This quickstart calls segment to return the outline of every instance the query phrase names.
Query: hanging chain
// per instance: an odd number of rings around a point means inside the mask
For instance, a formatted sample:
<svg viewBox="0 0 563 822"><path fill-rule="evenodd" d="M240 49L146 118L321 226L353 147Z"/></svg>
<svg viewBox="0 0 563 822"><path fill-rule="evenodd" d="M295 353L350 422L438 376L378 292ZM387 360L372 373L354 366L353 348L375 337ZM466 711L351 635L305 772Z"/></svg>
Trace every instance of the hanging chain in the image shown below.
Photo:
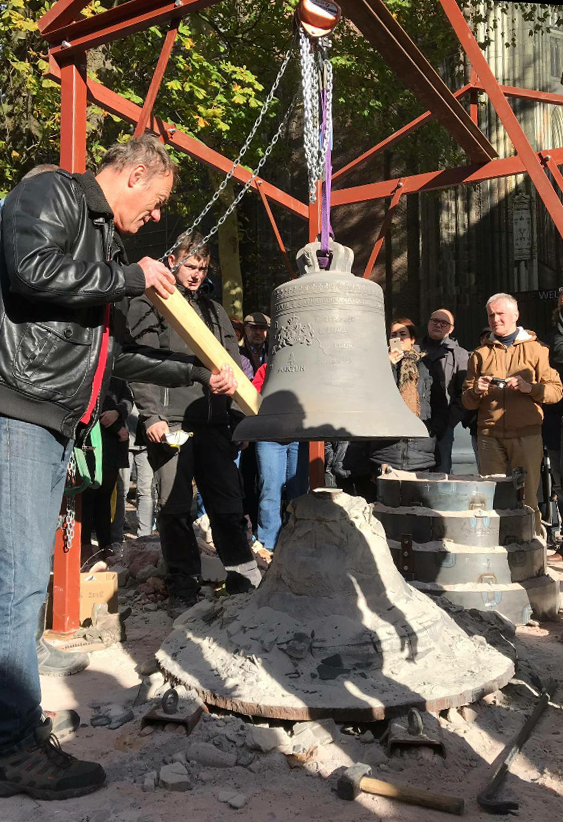
<svg viewBox="0 0 563 822"><path fill-rule="evenodd" d="M218 220L214 227L208 232L198 244L190 249L189 256L195 256L200 248L204 246L218 231L238 205L245 195L260 172L281 136L287 126L293 107L291 104L270 143L265 150L264 154L247 182L225 212ZM172 273L175 273L185 260L184 256L171 269Z"/></svg>
<svg viewBox="0 0 563 822"><path fill-rule="evenodd" d="M66 509L63 521L63 549L64 553L68 553L72 547L75 534L75 497L70 495L65 497L65 505ZM77 466L74 454L74 450L72 450L67 470L67 484L71 485L75 482Z"/></svg>
<svg viewBox="0 0 563 822"><path fill-rule="evenodd" d="M327 57L330 40L326 37L320 38L314 50L310 39L304 30L300 27L299 36L304 112L304 148L308 173L309 201L313 204L316 200L317 181L323 179L326 155L332 138L332 118L333 76L332 65ZM320 120L322 108L322 90L326 90L326 102L324 122L324 130Z"/></svg>
<svg viewBox="0 0 563 822"><path fill-rule="evenodd" d="M194 230L201 222L217 201L232 178L236 169L240 164L272 103L275 93L284 74L293 52L293 42L285 55L277 76L257 118L237 157L234 161L230 170L215 192L210 200L188 229L183 232L161 258L159 262L166 262L168 257L175 251L185 238L192 234ZM199 248L212 236L225 221L245 194L277 142L288 119L287 114L249 181L245 186L242 192L214 228L201 243L190 251L190 256L196 254ZM171 269L173 273L180 267L182 260Z"/></svg>

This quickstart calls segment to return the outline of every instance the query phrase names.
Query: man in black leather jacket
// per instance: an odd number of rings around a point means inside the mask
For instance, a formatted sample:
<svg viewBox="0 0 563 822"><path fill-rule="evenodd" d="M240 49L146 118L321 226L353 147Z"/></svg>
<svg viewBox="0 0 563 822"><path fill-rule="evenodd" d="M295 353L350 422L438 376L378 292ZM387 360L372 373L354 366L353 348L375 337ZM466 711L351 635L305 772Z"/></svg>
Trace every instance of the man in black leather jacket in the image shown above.
<svg viewBox="0 0 563 822"><path fill-rule="evenodd" d="M230 593L239 593L259 584L261 576L250 548L243 508L243 482L235 461L237 450L232 441L232 431L243 415L227 396L210 396L206 387L198 384L170 389L153 385L132 383L132 388L148 442L148 458L157 478L160 508L158 526L163 554L167 568L167 586L170 593L168 613L174 618L195 603L201 580L201 559L191 520L192 486L194 476L210 521L214 545L227 571L226 590ZM176 273L179 290L237 363L241 364L237 339L230 320L223 307L203 292L202 285L206 277L211 255L199 233L185 238L169 260L171 268L183 261ZM131 335L140 344L161 347L186 355L192 353L180 336L158 313L145 296L132 300L128 318ZM166 435L181 430L191 433L189 439L178 448L166 444Z"/></svg>
<svg viewBox="0 0 563 822"><path fill-rule="evenodd" d="M120 234L135 234L144 223L160 220L160 210L171 194L176 168L157 139L147 135L109 149L97 177L90 173L71 175L61 170L23 180L6 198L2 212L0 260L0 636L0 797L23 792L39 799L63 799L89 793L102 785L105 777L102 767L64 755L51 739L52 722L41 713L35 636L38 614L46 594L57 520L65 483L67 465L74 442L80 443L98 415L112 371L125 379L168 385L186 385L196 378L218 393L232 393L237 386L229 369L214 377L204 368L194 368L190 358L136 346L126 338L125 316L127 299L142 294L150 285L165 298L173 289L173 277L163 264L149 258L128 266Z"/></svg>

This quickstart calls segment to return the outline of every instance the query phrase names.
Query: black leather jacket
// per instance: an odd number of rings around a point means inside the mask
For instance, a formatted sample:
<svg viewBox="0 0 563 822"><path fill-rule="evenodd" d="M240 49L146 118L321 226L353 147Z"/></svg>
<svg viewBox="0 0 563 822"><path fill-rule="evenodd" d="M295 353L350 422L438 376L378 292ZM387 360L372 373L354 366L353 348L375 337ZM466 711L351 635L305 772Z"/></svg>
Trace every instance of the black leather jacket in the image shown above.
<svg viewBox="0 0 563 822"><path fill-rule="evenodd" d="M101 346L105 305L111 303L109 352L101 391L94 417L98 415L112 373L127 380L148 381L163 385L184 385L192 383L193 359L136 345L127 335L125 317L129 298L142 294L146 286L141 266L127 264L124 248L113 222L113 214L93 174L72 175L60 170L45 173L21 182L6 198L1 214L0 281L0 414L53 429L66 437L75 437L80 419L88 406ZM206 383L210 375L205 369L198 369L198 378Z"/></svg>

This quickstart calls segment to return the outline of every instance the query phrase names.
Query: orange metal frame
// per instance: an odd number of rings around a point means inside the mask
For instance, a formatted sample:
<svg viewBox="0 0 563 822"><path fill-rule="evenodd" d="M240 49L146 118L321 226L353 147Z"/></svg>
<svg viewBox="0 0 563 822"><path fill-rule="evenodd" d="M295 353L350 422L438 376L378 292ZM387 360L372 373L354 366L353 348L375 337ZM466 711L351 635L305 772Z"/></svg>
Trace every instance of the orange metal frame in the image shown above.
<svg viewBox="0 0 563 822"><path fill-rule="evenodd" d="M563 206L549 176L560 186L563 180L557 166L563 163L563 147L536 153L523 132L507 100L508 96L563 106L563 96L499 85L455 0L439 0L472 66L471 82L453 94L381 0L339 0L344 14L352 21L429 110L332 175L334 184L340 182L348 172L415 131L432 118L441 122L472 162L465 166L347 188L333 189L331 206L386 199L391 201L364 275L370 276L400 198L409 194L528 172L558 231L563 237ZM89 101L135 125L135 134L150 130L159 136L162 141L225 174L232 167L232 161L152 113L181 19L191 12L212 6L221 0L131 0L89 18L81 15L89 0L58 0L40 22L39 28L49 45L50 76L61 83L61 166L76 173L85 169L87 105ZM86 76L86 51L156 25L170 26L143 108ZM78 627L77 607L79 588L80 545L78 539L72 550L62 556L59 544L55 564L55 630L70 631ZM319 229L319 205L301 202L258 176L250 187L260 195L290 275L293 271L269 203L273 201L309 223L309 240L316 239ZM501 159L478 125L477 93L486 92L516 151L517 156ZM311 487L323 485L323 457L321 443L311 443ZM251 174L240 166L235 169L234 178L243 184L249 180ZM469 112L459 100L469 94Z"/></svg>

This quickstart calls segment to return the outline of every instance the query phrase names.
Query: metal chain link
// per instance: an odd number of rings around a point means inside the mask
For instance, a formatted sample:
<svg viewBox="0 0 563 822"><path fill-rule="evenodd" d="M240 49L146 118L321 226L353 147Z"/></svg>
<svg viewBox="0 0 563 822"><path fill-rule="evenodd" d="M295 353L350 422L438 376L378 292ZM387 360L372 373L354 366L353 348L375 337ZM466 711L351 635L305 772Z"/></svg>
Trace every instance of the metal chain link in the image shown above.
<svg viewBox="0 0 563 822"><path fill-rule="evenodd" d="M168 257L175 251L185 238L189 236L201 222L219 198L232 178L237 167L246 153L256 133L272 103L275 94L292 56L294 47L293 42L285 55L277 76L256 120L238 155L234 161L230 170L202 211L189 227L179 236L175 242L160 259L160 262L166 262ZM267 149L268 155L279 138L281 131L281 126L274 138L275 142L271 143ZM232 208L225 214L223 220L215 228L222 225L234 208ZM206 238L198 247L191 250L190 256L194 255L197 251L207 240ZM250 184L264 163L257 167L250 181ZM181 261L171 269L173 273L180 267ZM243 190L243 197L248 189L249 184ZM214 235L215 231L207 237ZM286 122L285 117L282 126Z"/></svg>
<svg viewBox="0 0 563 822"><path fill-rule="evenodd" d="M304 30L300 28L299 37L304 113L304 148L308 173L309 199L311 203L315 203L317 182L323 178L326 155L332 138L332 120L333 76L332 65L327 57L330 41L326 36L317 40L317 48L313 49L311 41ZM321 134L321 96L323 88L326 92L326 103L324 129Z"/></svg>
<svg viewBox="0 0 563 822"><path fill-rule="evenodd" d="M63 523L63 552L68 554L73 544L75 533L75 497L70 495L65 497L65 502L66 508ZM73 450L72 450L67 470L67 483L70 485L75 481L77 468L76 461Z"/></svg>
<svg viewBox="0 0 563 822"><path fill-rule="evenodd" d="M277 143L288 123L293 106L291 105L271 141L265 150L264 154L247 182L222 216L218 220L214 227L203 238L200 243L190 249L190 256L196 255L199 249L207 243L218 231L238 205L245 195L260 172L270 155L273 149ZM176 265L171 268L172 273L175 273L182 264L185 258L182 258Z"/></svg>

